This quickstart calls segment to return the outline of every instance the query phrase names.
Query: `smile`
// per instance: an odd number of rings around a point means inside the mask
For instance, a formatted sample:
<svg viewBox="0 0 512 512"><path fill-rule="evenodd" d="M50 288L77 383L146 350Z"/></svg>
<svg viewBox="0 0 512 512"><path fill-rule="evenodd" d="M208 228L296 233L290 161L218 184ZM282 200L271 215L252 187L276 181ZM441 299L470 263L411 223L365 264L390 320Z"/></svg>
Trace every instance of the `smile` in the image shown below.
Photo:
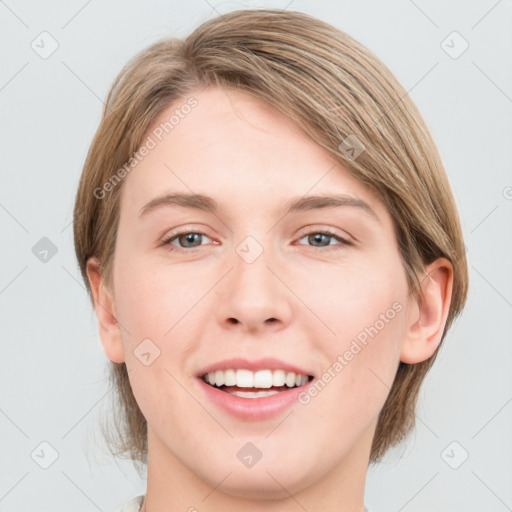
<svg viewBox="0 0 512 512"><path fill-rule="evenodd" d="M246 369L227 369L208 373L202 376L203 381L211 386L219 389L232 395L245 398L260 398L274 395L292 388L299 387L309 382L313 377L308 375L285 371L281 369L273 370L267 369L254 372Z"/></svg>

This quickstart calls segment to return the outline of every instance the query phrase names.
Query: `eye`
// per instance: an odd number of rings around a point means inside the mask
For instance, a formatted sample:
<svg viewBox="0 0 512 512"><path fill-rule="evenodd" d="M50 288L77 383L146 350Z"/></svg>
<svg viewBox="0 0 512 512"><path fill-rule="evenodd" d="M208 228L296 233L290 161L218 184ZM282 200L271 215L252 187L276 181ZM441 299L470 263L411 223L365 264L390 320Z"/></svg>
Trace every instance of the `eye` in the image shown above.
<svg viewBox="0 0 512 512"><path fill-rule="evenodd" d="M198 248L202 245L201 242L202 237L210 238L204 233L199 231L185 231L173 234L170 238L168 238L162 243L169 246L168 249L171 250L182 250L190 249L186 252L193 252L193 250Z"/></svg>
<svg viewBox="0 0 512 512"><path fill-rule="evenodd" d="M302 236L299 240L307 239L308 242L313 244L312 247L317 248L327 247L339 245L338 246L328 250L336 250L341 249L340 245L343 246L349 246L353 245L353 243L327 230L323 231L312 231ZM340 243L335 244L330 243L334 240Z"/></svg>
<svg viewBox="0 0 512 512"><path fill-rule="evenodd" d="M212 241L206 234L200 231L181 231L183 232L174 233L162 243L170 250L182 250L186 252L193 252L204 244L201 243L203 236ZM299 240L307 239L313 248L325 248L333 246L330 250L337 250L343 248L339 246L351 246L353 243L327 230L322 231L312 231L303 235ZM330 243L336 241L339 243Z"/></svg>

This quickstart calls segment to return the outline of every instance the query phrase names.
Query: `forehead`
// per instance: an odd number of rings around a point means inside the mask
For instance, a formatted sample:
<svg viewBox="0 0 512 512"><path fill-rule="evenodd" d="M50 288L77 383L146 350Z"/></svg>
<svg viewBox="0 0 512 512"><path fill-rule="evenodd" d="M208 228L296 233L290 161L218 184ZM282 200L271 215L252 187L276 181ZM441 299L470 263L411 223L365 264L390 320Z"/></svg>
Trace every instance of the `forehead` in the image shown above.
<svg viewBox="0 0 512 512"><path fill-rule="evenodd" d="M383 205L337 161L310 138L286 116L271 106L244 92L214 88L209 88L178 100L164 110L149 129L144 140L152 139L154 146L130 173L124 184L123 201L126 207L141 209L149 202L164 193L179 192L214 196L223 208L227 203L249 211L256 205L264 205L277 212L282 206L285 198L325 194L335 192L353 196L371 205L380 216L386 213ZM179 110L191 97L195 99L195 108Z"/></svg>

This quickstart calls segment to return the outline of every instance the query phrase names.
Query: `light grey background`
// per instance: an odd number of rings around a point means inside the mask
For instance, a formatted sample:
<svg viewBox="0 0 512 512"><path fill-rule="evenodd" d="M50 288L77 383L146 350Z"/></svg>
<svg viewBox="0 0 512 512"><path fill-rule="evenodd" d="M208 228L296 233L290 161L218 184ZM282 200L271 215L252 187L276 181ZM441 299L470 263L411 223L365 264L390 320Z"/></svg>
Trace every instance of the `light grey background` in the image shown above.
<svg viewBox="0 0 512 512"><path fill-rule="evenodd" d="M511 336L512 176L510 172L512 131L511 1L315 1L219 2L215 0L171 1L45 1L0 1L2 65L0 81L2 165L0 207L2 230L0 294L2 336L0 422L2 446L0 485L0 511L111 511L146 489L129 462L116 464L106 452L97 428L99 416L108 413L109 397L105 376L106 360L99 341L97 325L74 259L71 224L74 195L87 150L100 118L102 102L114 77L126 61L138 51L166 35L184 36L207 18L238 8L272 6L310 13L349 33L376 53L398 77L421 110L441 151L460 211L470 263L470 292L465 313L454 325L423 388L417 415L417 429L404 445L390 452L383 463L368 473L366 503L377 512L496 511L512 510L512 377ZM31 250L42 237L49 237L58 251L42 263ZM40 53L52 48L45 30L58 42L58 49L45 60L31 48L33 43ZM452 32L457 31L470 47L455 59L465 42ZM59 456L47 470L39 466L52 462L52 448Z"/></svg>

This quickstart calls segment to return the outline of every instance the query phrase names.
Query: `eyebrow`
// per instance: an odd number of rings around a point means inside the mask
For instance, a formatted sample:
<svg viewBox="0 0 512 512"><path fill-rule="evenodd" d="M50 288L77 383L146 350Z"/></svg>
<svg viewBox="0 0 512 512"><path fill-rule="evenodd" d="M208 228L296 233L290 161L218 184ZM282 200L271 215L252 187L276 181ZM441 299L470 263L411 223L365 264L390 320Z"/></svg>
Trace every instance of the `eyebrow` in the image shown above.
<svg viewBox="0 0 512 512"><path fill-rule="evenodd" d="M380 222L380 219L373 209L367 203L362 200L346 194L331 194L329 195L304 196L297 198L293 198L285 203L281 211L283 217L292 213L296 213L313 210L340 207L350 207L359 209ZM186 193L170 193L153 199L142 208L139 216L141 217L155 210L164 206L179 206L209 212L217 215L220 211L220 207L217 201L211 197L202 194Z"/></svg>

